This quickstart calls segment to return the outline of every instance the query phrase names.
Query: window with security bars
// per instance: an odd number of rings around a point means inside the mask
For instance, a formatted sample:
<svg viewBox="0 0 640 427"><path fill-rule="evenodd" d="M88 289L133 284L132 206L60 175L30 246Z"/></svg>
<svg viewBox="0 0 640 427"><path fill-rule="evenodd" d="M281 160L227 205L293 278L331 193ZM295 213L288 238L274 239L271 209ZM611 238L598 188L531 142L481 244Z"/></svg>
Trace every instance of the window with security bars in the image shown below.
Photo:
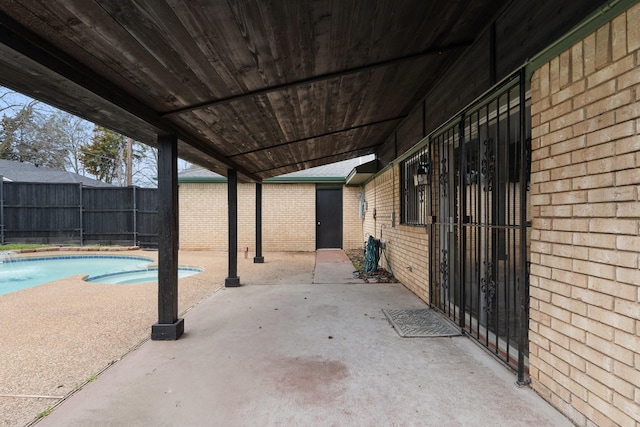
<svg viewBox="0 0 640 427"><path fill-rule="evenodd" d="M402 223L410 225L427 225L430 213L430 198L429 193L430 189L431 171L428 148L426 147L411 156L411 157L402 162L401 166L402 178L401 182L403 186L402 190L403 198L401 206L402 212Z"/></svg>

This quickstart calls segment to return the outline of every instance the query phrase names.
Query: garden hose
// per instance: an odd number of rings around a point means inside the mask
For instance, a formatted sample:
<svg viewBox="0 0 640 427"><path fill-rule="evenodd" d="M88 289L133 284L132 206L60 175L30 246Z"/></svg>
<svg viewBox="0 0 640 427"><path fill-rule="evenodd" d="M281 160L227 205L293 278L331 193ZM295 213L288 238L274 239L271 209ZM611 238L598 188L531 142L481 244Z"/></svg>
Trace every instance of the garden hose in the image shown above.
<svg viewBox="0 0 640 427"><path fill-rule="evenodd" d="M379 260L379 253L380 247L379 240L374 239L373 236L369 236L366 247L365 256L365 267L364 271L366 275L372 275L376 273Z"/></svg>

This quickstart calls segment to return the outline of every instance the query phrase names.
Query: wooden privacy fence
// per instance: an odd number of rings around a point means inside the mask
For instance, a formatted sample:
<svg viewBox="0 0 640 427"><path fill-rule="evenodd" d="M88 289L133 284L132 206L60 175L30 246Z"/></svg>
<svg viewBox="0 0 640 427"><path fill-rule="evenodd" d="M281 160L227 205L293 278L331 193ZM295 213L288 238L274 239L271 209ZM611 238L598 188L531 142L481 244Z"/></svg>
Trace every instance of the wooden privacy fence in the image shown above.
<svg viewBox="0 0 640 427"><path fill-rule="evenodd" d="M78 184L3 182L0 178L0 243L33 243L137 245L143 247L157 247L157 189L133 187L88 187Z"/></svg>

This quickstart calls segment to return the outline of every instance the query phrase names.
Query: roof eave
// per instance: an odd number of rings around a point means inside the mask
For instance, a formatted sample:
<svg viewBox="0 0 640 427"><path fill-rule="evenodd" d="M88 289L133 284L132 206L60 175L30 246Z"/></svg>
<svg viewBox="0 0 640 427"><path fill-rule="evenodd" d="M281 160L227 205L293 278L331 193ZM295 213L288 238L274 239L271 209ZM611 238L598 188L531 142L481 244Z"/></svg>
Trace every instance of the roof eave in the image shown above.
<svg viewBox="0 0 640 427"><path fill-rule="evenodd" d="M315 183L328 184L336 184L345 185L345 177L273 177L262 180L263 183L278 184L311 184ZM178 179L178 183L227 183L227 177L183 177Z"/></svg>
<svg viewBox="0 0 640 427"><path fill-rule="evenodd" d="M376 159L355 167L347 176L344 183L348 186L359 186L363 185L369 181L379 170L380 162Z"/></svg>

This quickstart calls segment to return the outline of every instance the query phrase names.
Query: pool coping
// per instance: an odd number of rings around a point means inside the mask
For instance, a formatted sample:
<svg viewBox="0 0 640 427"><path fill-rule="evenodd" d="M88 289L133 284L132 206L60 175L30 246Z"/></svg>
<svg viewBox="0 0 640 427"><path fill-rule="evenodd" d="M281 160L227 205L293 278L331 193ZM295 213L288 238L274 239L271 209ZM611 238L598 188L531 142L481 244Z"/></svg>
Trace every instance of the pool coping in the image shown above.
<svg viewBox="0 0 640 427"><path fill-rule="evenodd" d="M51 246L53 247L32 248L16 249L12 250L0 251L1 252L8 252L18 254L45 252L64 252L68 251L75 252L121 252L139 250L146 250L141 248L138 246L128 246L110 247L106 246L102 247L88 246Z"/></svg>
<svg viewBox="0 0 640 427"><path fill-rule="evenodd" d="M29 256L13 258L7 258L0 260L0 264L5 263L14 263L34 261L69 259L93 259L97 258L108 259L123 259L145 261L149 261L150 264L156 263L155 259L141 256L127 256L105 255L55 255L51 256Z"/></svg>
<svg viewBox="0 0 640 427"><path fill-rule="evenodd" d="M95 281L107 277L111 277L120 275L144 272L155 271L159 270L157 266L152 266L145 269L128 270L112 273L107 273L95 276L85 276L83 280L88 283L111 285L113 284L122 285L121 283L102 283ZM205 268L198 267L182 266L178 266L178 270L189 271L193 271L197 272L196 274L203 272ZM141 283L152 283L156 281L154 280L147 282L138 282Z"/></svg>

